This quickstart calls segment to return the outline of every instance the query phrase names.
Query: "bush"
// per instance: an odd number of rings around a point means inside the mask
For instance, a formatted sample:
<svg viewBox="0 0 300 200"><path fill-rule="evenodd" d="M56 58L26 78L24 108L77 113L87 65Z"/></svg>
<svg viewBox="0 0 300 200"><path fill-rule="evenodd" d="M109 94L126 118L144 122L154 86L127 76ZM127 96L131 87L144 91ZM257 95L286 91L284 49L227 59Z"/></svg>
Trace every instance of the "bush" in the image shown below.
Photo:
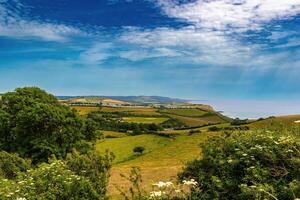
<svg viewBox="0 0 300 200"><path fill-rule="evenodd" d="M141 146L136 146L138 147L134 147L133 152L136 153L142 154L144 152L145 148Z"/></svg>
<svg viewBox="0 0 300 200"><path fill-rule="evenodd" d="M300 155L299 153L300 145L292 135L283 135L279 133L265 131L260 133L245 132L241 133L233 133L229 136L219 137L212 139L203 146L203 160L195 160L187 164L183 172L179 174L180 179L193 178L199 183L199 188L202 192L194 193L196 199L250 199L283 199L292 200L300 197Z"/></svg>
<svg viewBox="0 0 300 200"><path fill-rule="evenodd" d="M103 196L106 194L106 189L108 184L109 178L109 173L114 157L112 154L107 153L103 156L99 156L98 154L94 152L90 152L86 154L81 154L77 152L74 150L72 153L68 154L66 159L66 163L69 169L76 173L76 175L85 177L86 178L91 182L94 188L97 192L99 194Z"/></svg>
<svg viewBox="0 0 300 200"><path fill-rule="evenodd" d="M15 154L10 154L4 151L0 151L0 178L12 179L16 178L17 175L22 172L26 172L29 168L30 170L31 165L29 160L25 160L17 156L19 155Z"/></svg>
<svg viewBox="0 0 300 200"><path fill-rule="evenodd" d="M0 199L3 200L19 199L34 200L54 200L58 199L63 200L97 200L105 198L102 194L97 193L93 186L92 182L87 178L83 176L79 176L70 170L64 162L60 161L55 161L50 164L43 164L34 170L30 170L26 173L22 174L17 177L16 181L4 179L0 179Z"/></svg>
<svg viewBox="0 0 300 200"><path fill-rule="evenodd" d="M216 126L212 126L208 128L208 130L214 132L219 131L222 129Z"/></svg>
<svg viewBox="0 0 300 200"><path fill-rule="evenodd" d="M234 119L231 123L231 125L244 125L249 123L248 119L244 119L244 120L238 118Z"/></svg>

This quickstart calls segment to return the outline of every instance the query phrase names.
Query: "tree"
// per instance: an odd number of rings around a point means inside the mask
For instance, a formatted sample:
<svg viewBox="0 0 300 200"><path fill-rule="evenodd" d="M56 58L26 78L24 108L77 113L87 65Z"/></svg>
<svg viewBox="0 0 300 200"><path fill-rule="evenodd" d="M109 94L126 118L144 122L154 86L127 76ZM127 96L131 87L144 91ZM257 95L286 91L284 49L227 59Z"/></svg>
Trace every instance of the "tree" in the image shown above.
<svg viewBox="0 0 300 200"><path fill-rule="evenodd" d="M75 111L66 106L60 104L55 97L36 87L17 88L14 92L10 92L3 95L0 104L0 148L9 152L16 152L22 157L27 157L32 159L34 163L45 161L53 154L58 158L63 158L75 147L77 143L83 140L91 140L95 139L95 131L93 124L80 118Z"/></svg>
<svg viewBox="0 0 300 200"><path fill-rule="evenodd" d="M136 146L138 147L134 147L133 152L136 153L142 154L144 152L145 148L141 146Z"/></svg>

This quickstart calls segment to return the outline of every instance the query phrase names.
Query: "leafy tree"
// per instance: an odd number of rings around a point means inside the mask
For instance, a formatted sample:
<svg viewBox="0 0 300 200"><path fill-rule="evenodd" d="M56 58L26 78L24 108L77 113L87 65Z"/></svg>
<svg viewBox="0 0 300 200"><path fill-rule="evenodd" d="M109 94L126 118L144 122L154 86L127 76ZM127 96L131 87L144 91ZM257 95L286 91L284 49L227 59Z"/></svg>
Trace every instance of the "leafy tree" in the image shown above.
<svg viewBox="0 0 300 200"><path fill-rule="evenodd" d="M0 104L0 147L5 151L18 153L22 157L27 157L32 159L34 163L43 161L47 161L48 157L53 154L59 158L64 158L69 151L75 147L78 142L82 140L91 140L95 139L95 131L94 124L89 121L85 121L78 116L75 111L66 106L60 104L55 97L36 87L17 88L14 92L10 92L3 95Z"/></svg>
<svg viewBox="0 0 300 200"><path fill-rule="evenodd" d="M133 152L136 153L142 154L144 152L145 148L141 146L136 146L138 147L134 147Z"/></svg>

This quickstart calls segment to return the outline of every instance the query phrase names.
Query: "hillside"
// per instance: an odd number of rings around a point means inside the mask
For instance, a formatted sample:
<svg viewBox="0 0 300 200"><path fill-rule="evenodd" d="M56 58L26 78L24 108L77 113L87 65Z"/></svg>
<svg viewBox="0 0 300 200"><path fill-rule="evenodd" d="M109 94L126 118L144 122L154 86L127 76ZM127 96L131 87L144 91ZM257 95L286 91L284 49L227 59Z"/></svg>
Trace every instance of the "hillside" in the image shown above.
<svg viewBox="0 0 300 200"><path fill-rule="evenodd" d="M173 98L158 96L57 96L58 99L65 101L73 101L77 99L79 100L88 99L92 99L96 100L97 99L100 101L104 99L111 101L116 101L129 103L142 104L163 104L184 103L188 103L188 100L181 99L177 98Z"/></svg>

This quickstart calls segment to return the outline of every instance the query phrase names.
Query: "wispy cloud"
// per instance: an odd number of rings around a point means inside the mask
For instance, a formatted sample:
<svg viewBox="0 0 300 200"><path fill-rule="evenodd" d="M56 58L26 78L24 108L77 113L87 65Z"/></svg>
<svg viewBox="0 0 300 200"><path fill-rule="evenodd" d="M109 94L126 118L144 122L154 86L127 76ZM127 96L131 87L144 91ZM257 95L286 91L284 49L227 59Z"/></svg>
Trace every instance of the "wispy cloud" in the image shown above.
<svg viewBox="0 0 300 200"><path fill-rule="evenodd" d="M21 17L22 10L24 8L21 2L17 0L10 1L8 0L0 0L0 36L3 36L17 38L36 38L48 41L66 41L70 35L83 35L84 33L80 30L76 28L62 24L50 23L39 20L32 20Z"/></svg>

